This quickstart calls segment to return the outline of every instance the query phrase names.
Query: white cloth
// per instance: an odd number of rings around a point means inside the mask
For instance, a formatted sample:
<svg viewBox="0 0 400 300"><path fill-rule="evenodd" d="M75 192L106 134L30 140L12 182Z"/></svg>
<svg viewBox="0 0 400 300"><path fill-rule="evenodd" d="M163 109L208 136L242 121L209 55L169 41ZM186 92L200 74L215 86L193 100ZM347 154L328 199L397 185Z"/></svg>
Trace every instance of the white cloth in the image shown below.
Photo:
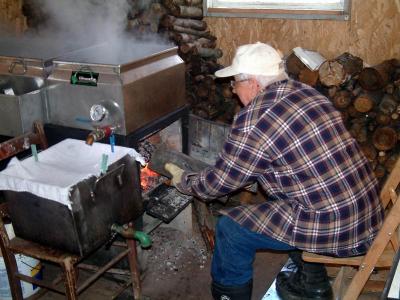
<svg viewBox="0 0 400 300"><path fill-rule="evenodd" d="M71 209L71 204L69 198L69 194L71 187L83 180L92 176L100 176L101 170L102 154L108 154L108 165L110 165L128 154L143 165L145 164L144 158L133 149L119 146L114 146L114 152L111 152L111 146L106 144L94 143L92 146L86 145L84 141L71 139L67 139L39 153L38 154L38 162L36 162L33 156L27 158L21 161L14 157L0 174L0 190L9 190L19 192L28 192L38 196L44 198L58 202L67 206Z"/></svg>

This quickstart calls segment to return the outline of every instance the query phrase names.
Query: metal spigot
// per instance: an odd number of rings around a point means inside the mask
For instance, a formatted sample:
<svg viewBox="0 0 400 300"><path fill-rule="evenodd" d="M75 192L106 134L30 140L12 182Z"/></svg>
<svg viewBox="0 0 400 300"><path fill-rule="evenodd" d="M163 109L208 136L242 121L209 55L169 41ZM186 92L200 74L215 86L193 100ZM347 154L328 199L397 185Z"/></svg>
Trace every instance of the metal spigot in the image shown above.
<svg viewBox="0 0 400 300"><path fill-rule="evenodd" d="M147 248L151 246L152 242L150 236L145 233L141 231L134 230L133 227L126 225L121 226L121 225L114 224L110 227L112 232L116 232L125 238L130 239L134 239L139 241L141 247L143 248Z"/></svg>
<svg viewBox="0 0 400 300"><path fill-rule="evenodd" d="M91 132L89 134L86 139L86 144L91 146L94 142L104 139L102 138L110 137L114 130L113 129L111 126L104 126L106 127L101 127L97 128Z"/></svg>

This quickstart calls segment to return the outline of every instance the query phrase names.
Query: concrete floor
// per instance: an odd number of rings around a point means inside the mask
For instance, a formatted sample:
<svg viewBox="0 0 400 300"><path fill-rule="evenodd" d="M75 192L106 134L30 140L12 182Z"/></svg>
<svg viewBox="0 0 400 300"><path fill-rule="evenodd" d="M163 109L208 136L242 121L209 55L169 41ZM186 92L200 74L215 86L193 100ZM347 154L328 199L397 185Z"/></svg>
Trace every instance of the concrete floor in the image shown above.
<svg viewBox="0 0 400 300"><path fill-rule="evenodd" d="M173 228L161 226L152 232L153 246L148 250L139 250L139 256L142 273L142 290L144 299L159 300L174 300L183 299L187 300L212 299L210 291L210 269L211 255L207 251L198 229L194 228L193 235L189 236L181 231ZM287 254L261 252L256 255L254 267L254 283L252 299L257 300L262 299L278 273L287 260ZM80 295L78 299L94 299L98 300L109 299L123 286L124 277L107 275L107 279L103 277ZM48 278L54 278L57 268L51 265L44 265L44 276ZM65 298L53 292L49 292L39 299L60 300ZM129 286L117 299L121 300L133 298L132 290ZM84 280L90 274L85 271L79 271L80 281Z"/></svg>
<svg viewBox="0 0 400 300"><path fill-rule="evenodd" d="M141 271L143 300L205 300L212 299L210 291L210 274L211 254L207 249L196 222L192 222L191 215L191 209L186 209L180 216L174 224L158 226L160 222L148 225L154 227L150 233L153 243L151 248L146 250L138 249L138 255ZM288 260L287 254L275 252L257 252L254 264L253 292L252 300L280 300L274 290L274 281L276 276ZM79 299L86 300L100 300L113 299L122 300L133 299L133 292L131 286L123 290L127 277L119 275L111 275L107 274L99 279L96 283L80 294ZM43 274L46 279L54 279L59 268L44 263ZM63 296L52 292L48 292L39 299L50 300L63 300ZM366 294L358 299L367 300L379 300L379 294ZM79 270L79 282L84 281L91 273ZM118 268L127 269L127 264L122 263ZM118 297L112 298L115 294L122 290Z"/></svg>

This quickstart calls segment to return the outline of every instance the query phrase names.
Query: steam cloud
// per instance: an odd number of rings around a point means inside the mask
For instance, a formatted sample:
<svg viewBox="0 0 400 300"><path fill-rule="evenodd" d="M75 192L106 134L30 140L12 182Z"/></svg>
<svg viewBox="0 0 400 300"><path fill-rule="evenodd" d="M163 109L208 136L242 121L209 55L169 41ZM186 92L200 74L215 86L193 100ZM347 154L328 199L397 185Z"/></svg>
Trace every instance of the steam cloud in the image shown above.
<svg viewBox="0 0 400 300"><path fill-rule="evenodd" d="M127 17L130 12L149 8L151 1L145 0L34 0L30 0L31 5L41 10L45 20L44 25L33 31L28 34L29 38L40 39L42 44L47 44L51 47L58 47L54 44L74 44L81 48L93 45L106 43L110 46L109 53L104 52L98 53L98 57L103 56L111 58L113 55L119 61L126 53L138 52L140 47L140 52L144 53L148 50L158 49L156 45L172 45L172 43L164 38L154 34L145 36L141 36L139 40L126 31L128 21Z"/></svg>

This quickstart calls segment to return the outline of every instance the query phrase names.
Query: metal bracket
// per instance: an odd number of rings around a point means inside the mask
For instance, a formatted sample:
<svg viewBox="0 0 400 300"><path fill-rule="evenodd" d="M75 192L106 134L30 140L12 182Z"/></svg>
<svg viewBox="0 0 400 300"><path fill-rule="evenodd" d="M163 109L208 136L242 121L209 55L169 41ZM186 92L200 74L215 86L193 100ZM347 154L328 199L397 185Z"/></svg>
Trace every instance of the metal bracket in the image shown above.
<svg viewBox="0 0 400 300"><path fill-rule="evenodd" d="M115 176L117 183L119 187L122 187L123 185L122 173L123 173L125 166L125 164L122 164L117 167L116 168L106 172L106 173L98 177L95 181L92 188L91 187L90 194L93 202L95 202L95 195L97 187L98 184L106 178L113 175L113 174L117 174Z"/></svg>
<svg viewBox="0 0 400 300"><path fill-rule="evenodd" d="M26 74L27 70L27 66L25 61L23 59L19 59L14 61L13 61L10 66L8 70L10 74L22 75ZM16 72L14 73L15 68L17 65L21 65L22 67L22 73L18 73Z"/></svg>

